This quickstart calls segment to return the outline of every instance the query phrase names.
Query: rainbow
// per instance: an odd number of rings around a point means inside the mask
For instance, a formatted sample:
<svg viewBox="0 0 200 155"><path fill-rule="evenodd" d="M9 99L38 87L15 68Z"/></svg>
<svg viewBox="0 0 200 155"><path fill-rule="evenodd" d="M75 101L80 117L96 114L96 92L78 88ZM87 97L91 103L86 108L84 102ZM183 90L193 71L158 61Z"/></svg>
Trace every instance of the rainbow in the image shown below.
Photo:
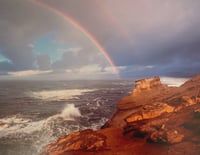
<svg viewBox="0 0 200 155"><path fill-rule="evenodd" d="M83 33L94 45L98 48L100 52L102 52L104 56L112 67L115 74L119 74L119 72L116 66L110 57L108 53L104 48L92 34L78 22L74 19L68 15L67 15L63 12L59 10L58 9L53 7L46 3L41 0L35 0L33 1L40 5L44 7L45 7L59 16L60 16L66 20L75 27Z"/></svg>

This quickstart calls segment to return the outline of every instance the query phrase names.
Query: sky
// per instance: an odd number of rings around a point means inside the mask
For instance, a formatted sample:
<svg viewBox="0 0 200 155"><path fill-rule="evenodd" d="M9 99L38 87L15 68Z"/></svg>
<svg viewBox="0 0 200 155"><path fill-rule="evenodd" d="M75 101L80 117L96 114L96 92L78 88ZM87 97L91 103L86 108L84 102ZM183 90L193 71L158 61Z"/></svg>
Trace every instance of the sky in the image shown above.
<svg viewBox="0 0 200 155"><path fill-rule="evenodd" d="M0 79L16 79L14 78L23 79L29 78L36 79L76 79L139 78L155 76L184 78L193 76L199 74L200 68L200 10L200 0L108 0L104 1L96 0L15 0L0 0ZM100 47L106 52L106 56L99 47ZM99 46L94 43L98 42ZM76 26L77 22L79 26Z"/></svg>

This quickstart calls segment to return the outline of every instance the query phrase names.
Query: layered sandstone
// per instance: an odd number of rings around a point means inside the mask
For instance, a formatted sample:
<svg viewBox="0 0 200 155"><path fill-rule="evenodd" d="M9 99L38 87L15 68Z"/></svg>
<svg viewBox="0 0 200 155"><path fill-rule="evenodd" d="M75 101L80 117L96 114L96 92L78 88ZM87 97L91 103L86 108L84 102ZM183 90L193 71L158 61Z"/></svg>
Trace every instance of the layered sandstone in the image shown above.
<svg viewBox="0 0 200 155"><path fill-rule="evenodd" d="M159 77L153 77L155 78L143 79L142 79L135 81L135 89L133 90L133 94L137 94L136 95L144 91L145 90L151 90L152 88L156 88L162 86L161 82Z"/></svg>
<svg viewBox="0 0 200 155"><path fill-rule="evenodd" d="M152 155L158 154L165 155L180 155L184 154L187 155L191 154L196 155L200 154L200 103L200 76L196 76L179 87L170 87L161 84L159 77L156 77L148 79L144 79L136 81L134 90L130 95L122 99L117 106L117 110L111 119L98 131L86 130L67 135L48 145L43 151L42 155L76 155L85 154L90 155L94 154L105 155Z"/></svg>

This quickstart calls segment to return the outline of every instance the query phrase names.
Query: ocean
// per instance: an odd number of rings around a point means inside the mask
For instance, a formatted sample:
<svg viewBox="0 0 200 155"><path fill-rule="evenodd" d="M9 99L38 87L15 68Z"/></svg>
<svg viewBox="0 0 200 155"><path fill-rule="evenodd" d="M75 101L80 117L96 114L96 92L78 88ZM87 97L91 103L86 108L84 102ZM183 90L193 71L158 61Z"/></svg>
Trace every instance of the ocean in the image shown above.
<svg viewBox="0 0 200 155"><path fill-rule="evenodd" d="M121 98L129 94L132 90L134 86L134 80L86 80L64 81L12 81L7 80L3 81L0 81L0 155L38 155L44 146L55 140L59 137L73 132L90 128L96 130L100 128L112 115L116 110L116 105Z"/></svg>

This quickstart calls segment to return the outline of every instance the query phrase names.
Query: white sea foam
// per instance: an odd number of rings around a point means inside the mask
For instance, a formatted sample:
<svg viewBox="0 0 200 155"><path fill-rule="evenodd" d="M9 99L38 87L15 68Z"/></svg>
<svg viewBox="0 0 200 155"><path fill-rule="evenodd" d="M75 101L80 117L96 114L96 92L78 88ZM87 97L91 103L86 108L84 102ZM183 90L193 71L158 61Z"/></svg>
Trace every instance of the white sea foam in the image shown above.
<svg viewBox="0 0 200 155"><path fill-rule="evenodd" d="M0 131L7 128L18 125L21 126L31 121L30 119L20 118L15 115L13 116L0 119Z"/></svg>
<svg viewBox="0 0 200 155"><path fill-rule="evenodd" d="M78 108L75 107L74 104L68 104L61 113L60 116L64 118L65 119L73 119L75 117L80 117L81 115L81 114Z"/></svg>
<svg viewBox="0 0 200 155"><path fill-rule="evenodd" d="M51 116L48 118L47 119L33 122L31 119L27 119L17 116L16 115L5 118L0 119L0 138L8 136L8 135L20 133L30 134L36 131L40 131L43 129L47 129L51 130L52 126L48 126L51 124L51 125L59 119L60 120L73 120L78 117L81 117L81 114L78 108L73 104L67 104L61 112L61 113Z"/></svg>
<svg viewBox="0 0 200 155"><path fill-rule="evenodd" d="M33 141L33 145L36 149L37 147L37 153L39 153L44 146L50 143L50 141L54 140L58 137L55 135L60 135L69 133L76 130L80 130L80 126L79 125L77 121L76 123L75 118L80 117L81 117L81 114L78 108L73 104L67 104L62 111L58 114L51 116L46 119L38 121L33 121L30 119L23 118L23 116L18 116L16 115L5 118L1 118L0 121L0 138L5 137L10 137L18 139L22 138L25 139L29 139ZM64 121L71 121L75 122L71 124L67 127L68 123L63 126L62 122L66 122Z"/></svg>
<svg viewBox="0 0 200 155"><path fill-rule="evenodd" d="M75 97L83 94L83 93L95 91L95 89L70 89L66 90L46 90L33 92L29 92L28 95L34 98L40 99L42 100L57 101L62 100L71 99Z"/></svg>
<svg viewBox="0 0 200 155"><path fill-rule="evenodd" d="M108 120L108 118L102 117L101 119L100 117L99 123L95 124L91 124L91 127L90 128L94 130L97 130L101 128Z"/></svg>

